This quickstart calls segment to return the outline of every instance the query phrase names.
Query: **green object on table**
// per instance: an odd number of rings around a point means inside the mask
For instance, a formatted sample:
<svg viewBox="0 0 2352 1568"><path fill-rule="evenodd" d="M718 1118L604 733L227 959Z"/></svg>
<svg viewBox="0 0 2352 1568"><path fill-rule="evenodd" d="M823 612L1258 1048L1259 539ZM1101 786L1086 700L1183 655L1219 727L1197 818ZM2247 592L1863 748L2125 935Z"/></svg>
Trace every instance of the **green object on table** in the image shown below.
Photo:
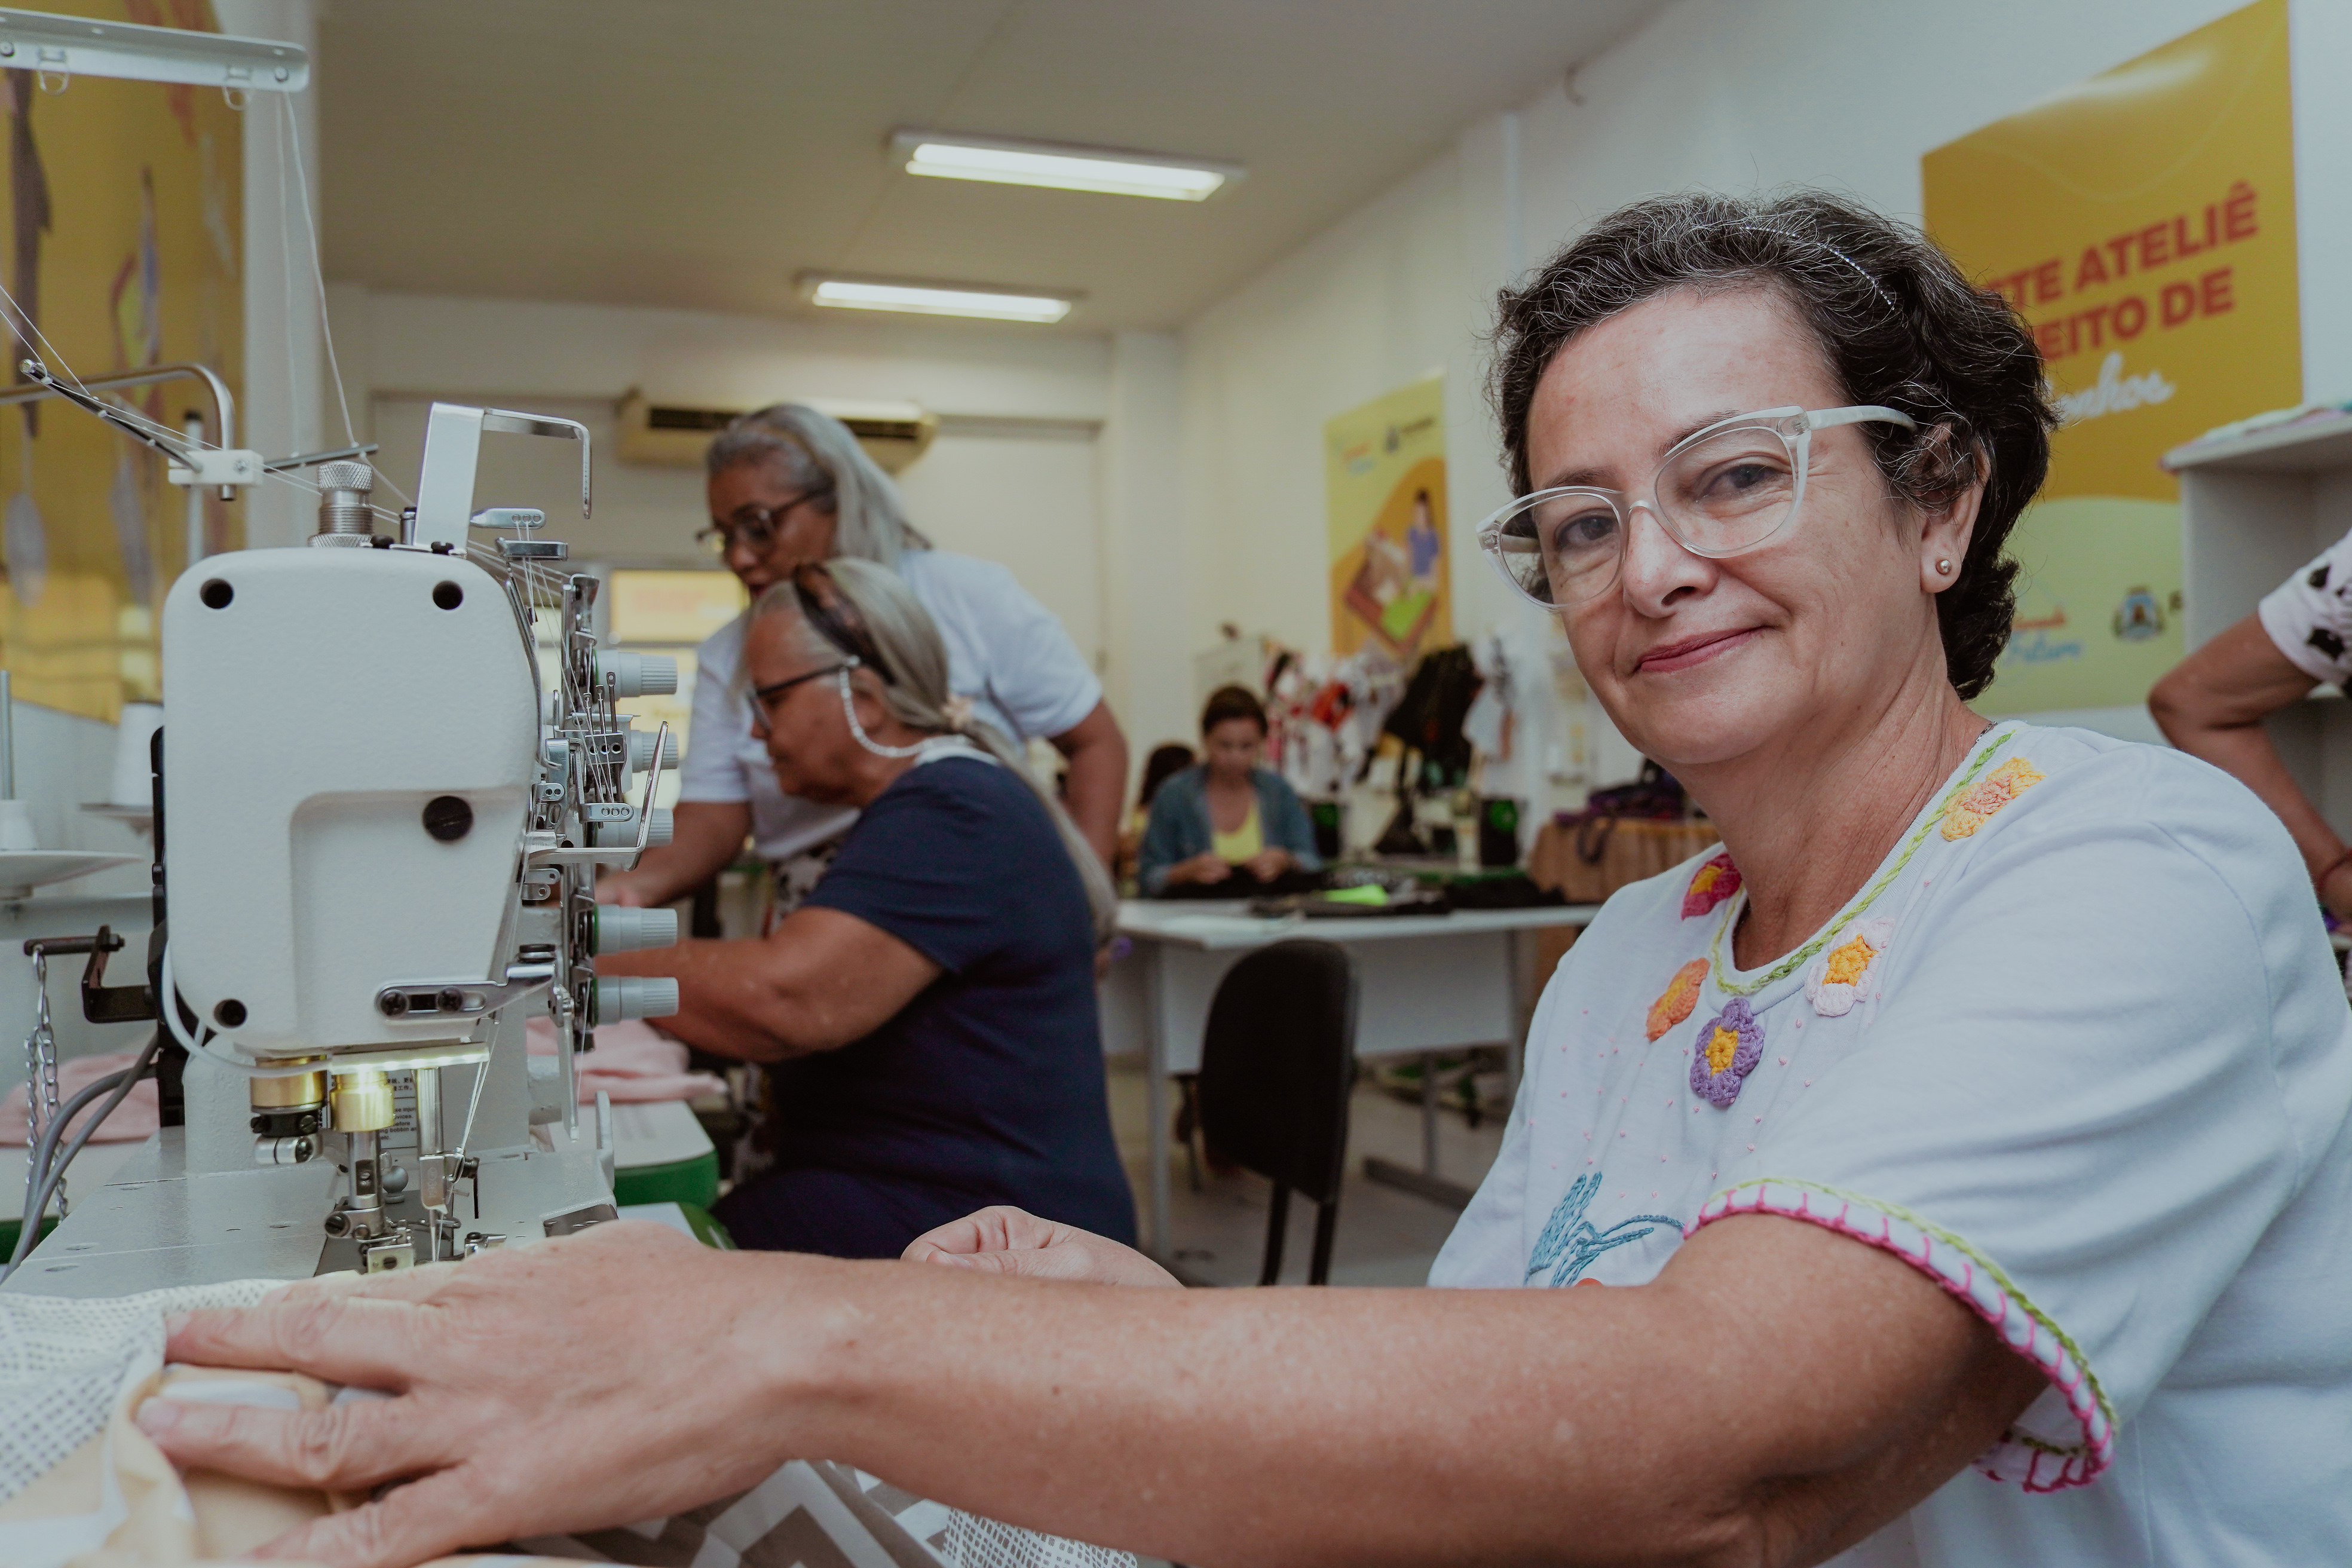
<svg viewBox="0 0 2352 1568"><path fill-rule="evenodd" d="M625 1205L674 1201L691 1209L707 1209L719 1196L719 1164L716 1151L708 1151L695 1157L663 1164L618 1168L614 1176L615 1203Z"/></svg>
<svg viewBox="0 0 2352 1568"><path fill-rule="evenodd" d="M689 1203L679 1203L679 1209L698 1240L708 1247L720 1250L737 1250L736 1247L724 1226L701 1205Z"/></svg>
<svg viewBox="0 0 2352 1568"><path fill-rule="evenodd" d="M0 1220L0 1263L5 1263L7 1258L12 1256L21 1234L22 1224L20 1219ZM40 1235L43 1238L55 1230L59 1221L53 1215L44 1215Z"/></svg>
<svg viewBox="0 0 2352 1568"><path fill-rule="evenodd" d="M1385 907L1391 900L1387 888L1376 883L1369 883L1360 886L1335 889L1322 895L1326 901L1377 907Z"/></svg>

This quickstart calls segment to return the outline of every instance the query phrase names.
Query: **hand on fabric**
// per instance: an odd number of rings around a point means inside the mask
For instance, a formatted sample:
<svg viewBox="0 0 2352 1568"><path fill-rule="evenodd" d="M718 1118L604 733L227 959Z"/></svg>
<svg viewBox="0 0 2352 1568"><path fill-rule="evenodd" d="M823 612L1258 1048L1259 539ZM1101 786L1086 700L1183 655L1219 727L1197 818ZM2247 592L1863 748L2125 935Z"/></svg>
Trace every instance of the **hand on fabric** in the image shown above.
<svg viewBox="0 0 2352 1568"><path fill-rule="evenodd" d="M399 1395L308 1413L149 1400L137 1422L173 1461L278 1484L357 1491L406 1479L373 1504L319 1520L271 1542L259 1555L330 1563L341 1568L399 1568L465 1546L661 1517L756 1484L792 1453L791 1415L760 1370L774 1350L757 1328L776 1319L747 1310L763 1295L774 1306L775 1280L747 1280L740 1256L710 1251L661 1225L618 1223L568 1238L406 1273L305 1281L252 1310L195 1312L173 1326L170 1358L200 1365L293 1370Z"/></svg>
<svg viewBox="0 0 2352 1568"><path fill-rule="evenodd" d="M1181 1287L1181 1281L1140 1252L1095 1234L1007 1205L992 1205L919 1237L903 1253L904 1259L1045 1279L1148 1287Z"/></svg>
<svg viewBox="0 0 2352 1568"><path fill-rule="evenodd" d="M1233 866L1211 850L1179 862L1170 868L1167 880L1171 883L1188 883L1213 885L1228 879L1233 873Z"/></svg>
<svg viewBox="0 0 2352 1568"><path fill-rule="evenodd" d="M1270 846L1243 863L1243 867L1259 880L1270 882L1296 865L1295 858L1287 849Z"/></svg>

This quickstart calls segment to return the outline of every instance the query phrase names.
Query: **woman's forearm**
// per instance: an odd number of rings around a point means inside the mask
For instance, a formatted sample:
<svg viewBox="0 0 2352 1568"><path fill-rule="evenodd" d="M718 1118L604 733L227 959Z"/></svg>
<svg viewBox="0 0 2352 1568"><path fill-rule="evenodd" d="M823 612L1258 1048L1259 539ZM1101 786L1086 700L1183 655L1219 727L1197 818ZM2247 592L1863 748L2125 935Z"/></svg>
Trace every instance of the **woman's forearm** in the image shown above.
<svg viewBox="0 0 2352 1568"><path fill-rule="evenodd" d="M1106 704L1098 704L1078 726L1052 739L1068 764L1064 794L1066 809L1107 870L1116 867L1119 821L1127 782L1128 754L1123 734Z"/></svg>
<svg viewBox="0 0 2352 1568"><path fill-rule="evenodd" d="M778 1396L813 1413L815 1447L921 1494L1045 1531L1187 1561L1240 1564L1453 1561L1586 1563L1810 1561L1814 1547L1853 1540L1916 1500L1991 1441L2041 1385L2030 1366L1997 1346L1966 1311L1899 1262L1812 1227L1766 1220L1778 1229L1722 1236L1679 1281L1626 1289L1151 1291L906 1273L856 1278L856 1296L814 1315L835 1331L801 1349ZM1734 1322L1779 1324L1766 1343ZM1858 1340L1894 1349L1856 1358Z"/></svg>

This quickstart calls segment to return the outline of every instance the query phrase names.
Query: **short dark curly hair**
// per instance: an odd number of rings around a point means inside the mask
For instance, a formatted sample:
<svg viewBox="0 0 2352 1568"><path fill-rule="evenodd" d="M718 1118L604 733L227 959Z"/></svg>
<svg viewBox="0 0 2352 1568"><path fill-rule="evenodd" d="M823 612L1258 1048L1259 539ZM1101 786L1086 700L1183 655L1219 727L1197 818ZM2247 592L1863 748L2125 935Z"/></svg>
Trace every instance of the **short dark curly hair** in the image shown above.
<svg viewBox="0 0 2352 1568"><path fill-rule="evenodd" d="M1945 252L1921 232L1828 193L1801 190L1753 199L1696 192L1643 200L1609 215L1560 251L1526 286L1499 294L1491 389L1515 494L1531 489L1526 432L1536 386L1558 351L1583 330L1674 289L1772 288L1788 300L1819 341L1851 404L1889 405L1914 416L1917 431L1881 423L1861 426L1893 491L1916 506L1935 508L1982 474L1987 487L1960 574L1937 599L1940 631L1951 682L1964 700L1985 689L2010 635L2019 567L2003 548L2018 517L2044 480L2056 419L2032 330L1999 294L1972 286Z"/></svg>

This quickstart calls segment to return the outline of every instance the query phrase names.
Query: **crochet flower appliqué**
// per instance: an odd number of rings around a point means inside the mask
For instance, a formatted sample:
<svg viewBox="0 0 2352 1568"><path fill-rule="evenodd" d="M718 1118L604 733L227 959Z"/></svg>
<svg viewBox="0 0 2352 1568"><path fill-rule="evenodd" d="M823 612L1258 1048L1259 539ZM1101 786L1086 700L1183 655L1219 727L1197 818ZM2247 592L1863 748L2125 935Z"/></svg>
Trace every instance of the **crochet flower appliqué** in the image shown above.
<svg viewBox="0 0 2352 1568"><path fill-rule="evenodd" d="M1955 841L1973 835L1994 815L2025 790L2046 777L2023 757L2011 757L1962 794L1947 810L1941 828L1943 838Z"/></svg>
<svg viewBox="0 0 2352 1568"><path fill-rule="evenodd" d="M1681 909L1681 918L1686 920L1706 913L1738 892L1741 885L1740 874L1727 851L1712 857L1701 865L1686 889Z"/></svg>
<svg viewBox="0 0 2352 1568"><path fill-rule="evenodd" d="M1664 990L1649 1009L1646 1023L1646 1037L1654 1042L1692 1015L1700 989L1709 971L1708 960L1696 958L1679 968Z"/></svg>
<svg viewBox="0 0 2352 1568"><path fill-rule="evenodd" d="M1866 921L1851 938L1818 955L1805 972L1805 991L1818 1015L1830 1017L1843 1016L1851 1011L1859 994L1865 975L1874 960L1885 952L1892 940L1894 922L1884 918Z"/></svg>
<svg viewBox="0 0 2352 1568"><path fill-rule="evenodd" d="M1762 1058L1763 1029L1744 997L1732 997L1721 1014L1701 1029L1693 1056L1690 1076L1691 1089L1718 1108L1728 1108L1737 1098L1745 1080Z"/></svg>

